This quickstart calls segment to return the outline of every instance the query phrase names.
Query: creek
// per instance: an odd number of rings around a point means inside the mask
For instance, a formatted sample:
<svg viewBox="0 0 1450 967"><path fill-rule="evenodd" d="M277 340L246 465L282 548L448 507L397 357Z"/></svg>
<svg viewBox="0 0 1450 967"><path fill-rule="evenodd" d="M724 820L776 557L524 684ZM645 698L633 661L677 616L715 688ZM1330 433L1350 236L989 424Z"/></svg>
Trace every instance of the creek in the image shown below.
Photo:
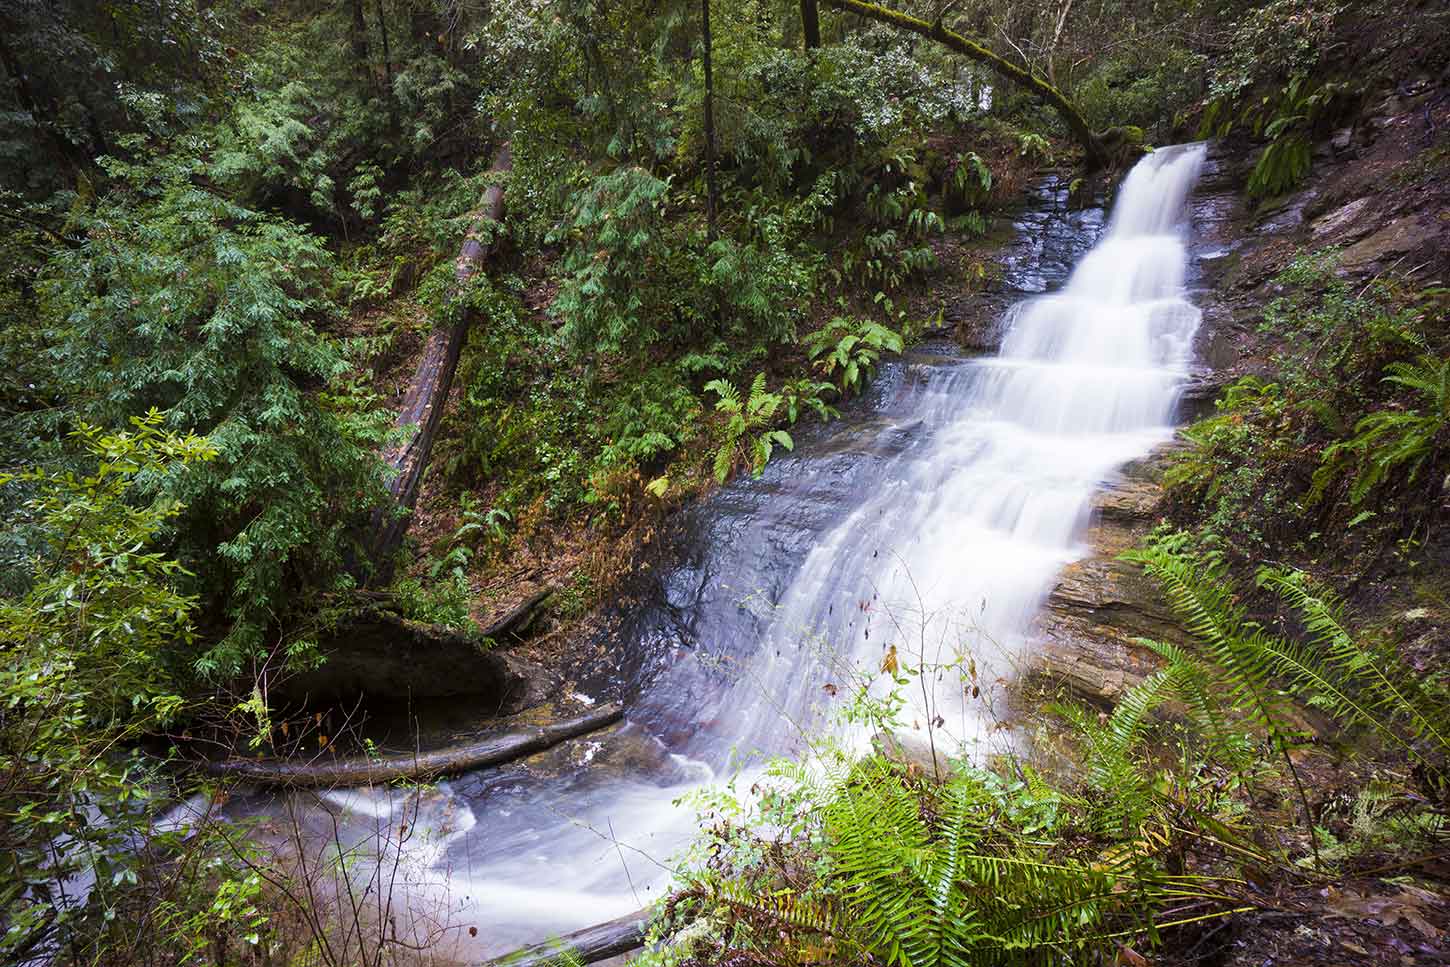
<svg viewBox="0 0 1450 967"><path fill-rule="evenodd" d="M1009 685L1030 656L1030 626L1063 565L1080 557L1093 494L1122 465L1170 438L1201 315L1186 297L1188 199L1205 156L1202 144L1161 149L1143 159L1123 180L1109 218L1099 208L1069 209L1065 184L1052 179L1035 189L1006 252L1004 290L1019 301L1004 315L1002 349L993 357L964 358L943 344L891 361L843 420L801 434L796 452L774 460L759 479L739 479L686 512L682 550L616 632L628 712L623 724L514 765L460 776L419 795L393 789L337 790L294 809L309 839L376 845L373 853L398 859L393 915L448 927L443 953L474 961L636 910L660 896L670 882L669 861L696 830L695 809L676 802L694 790L730 781L744 795L768 756L798 753L809 735L833 728L849 746L866 747L872 734L832 715L862 687L881 697L885 656L922 673L905 691L902 730L978 760L1020 741L1001 723Z"/></svg>

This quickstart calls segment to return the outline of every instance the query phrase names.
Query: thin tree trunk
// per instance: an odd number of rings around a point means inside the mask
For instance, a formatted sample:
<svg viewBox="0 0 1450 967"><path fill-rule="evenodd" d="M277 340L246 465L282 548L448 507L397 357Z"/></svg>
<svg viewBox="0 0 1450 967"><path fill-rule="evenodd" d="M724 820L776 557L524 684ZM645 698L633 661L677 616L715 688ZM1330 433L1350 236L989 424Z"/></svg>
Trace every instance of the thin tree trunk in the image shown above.
<svg viewBox="0 0 1450 967"><path fill-rule="evenodd" d="M709 240L713 243L718 237L718 223L717 219L718 199L716 180L716 152L713 104L712 47L710 20L710 0L701 0L703 23L703 66L705 90L704 107L704 132L706 144L707 219Z"/></svg>
<svg viewBox="0 0 1450 967"><path fill-rule="evenodd" d="M382 510L373 518L377 534L372 546L373 583L384 583L391 577L392 559L411 521L412 511L473 317L472 311L452 298L447 313L435 321L395 424L409 433L404 441L382 454L389 466L398 472L388 484L389 492L405 513L400 516ZM484 240L504 216L504 191L502 184L493 184L487 190L455 263L455 294L463 293L494 247L492 239ZM496 155L490 171L499 175L512 170L511 146L505 142Z"/></svg>
<svg viewBox="0 0 1450 967"><path fill-rule="evenodd" d="M984 46L947 29L939 22L934 24L880 5L859 0L820 0L827 6L906 30L936 41L953 50L988 67L1001 77L1030 91L1056 111L1084 149L1089 167L1098 168L1107 162L1108 155L1099 137L1095 135L1072 103L1055 87L1031 73L1005 59Z"/></svg>
<svg viewBox="0 0 1450 967"><path fill-rule="evenodd" d="M817 0L800 0L800 10L803 28L805 48L810 49L819 48L821 44L818 5Z"/></svg>
<svg viewBox="0 0 1450 967"><path fill-rule="evenodd" d="M389 37L387 29L387 21L384 0L378 0L377 7L377 15L380 28L384 59L385 76L387 87L387 96L391 102L393 94L393 81Z"/></svg>
<svg viewBox="0 0 1450 967"><path fill-rule="evenodd" d="M1048 46L1046 54L1046 61L1049 80L1055 87L1058 83L1055 68L1056 52L1073 5L1073 0L1065 0L1059 12L1051 40Z"/></svg>
<svg viewBox="0 0 1450 967"><path fill-rule="evenodd" d="M355 68L364 79L369 79L370 72L369 68L370 54L363 8L363 0L351 0L352 23L350 30L350 46Z"/></svg>

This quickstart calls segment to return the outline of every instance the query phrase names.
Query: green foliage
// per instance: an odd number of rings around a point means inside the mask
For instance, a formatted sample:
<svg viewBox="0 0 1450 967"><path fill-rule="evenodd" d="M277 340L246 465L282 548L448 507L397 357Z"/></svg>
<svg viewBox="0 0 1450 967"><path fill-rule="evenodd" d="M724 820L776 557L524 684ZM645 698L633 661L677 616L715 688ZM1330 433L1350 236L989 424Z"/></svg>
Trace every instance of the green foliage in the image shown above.
<svg viewBox="0 0 1450 967"><path fill-rule="evenodd" d="M758 785L760 805L745 818L777 833L766 843L730 824L713 827L705 836L709 867L688 872L681 897L703 896L731 927L719 940L692 929L697 957L703 943L719 943L708 960L758 953L766 958L925 967L945 965L1091 962L1140 937L1151 942L1172 897L1211 897L1212 891L1165 868L1171 845L1160 823L1130 830L1119 838L1085 841L1080 834L1087 801L1062 793L1029 767L1009 777L957 762L942 784L923 781L898 764L874 755L856 760L828 748L809 766L777 762ZM709 802L712 814L731 816L730 804Z"/></svg>
<svg viewBox="0 0 1450 967"><path fill-rule="evenodd" d="M1145 902L1146 877L1135 881L1131 892L1115 897L1119 875L1082 860L1055 856L1022 833L996 784L969 770L948 781L935 801L932 820L925 819L919 794L897 778L889 764L869 759L824 804L823 826L832 873L839 878L844 918L865 948L885 963L907 967L1031 962L1051 951L1068 951L1089 960L1112 946L1095 935L1110 933L1106 923L1122 926L1120 915L1136 921Z"/></svg>
<svg viewBox="0 0 1450 967"><path fill-rule="evenodd" d="M1053 154L1051 144L1044 136L1033 132L1022 132L1019 136L1018 156L1025 159L1030 159L1044 165L1051 165L1053 161ZM990 188L990 184L985 187Z"/></svg>
<svg viewBox="0 0 1450 967"><path fill-rule="evenodd" d="M195 120L234 77L227 46L235 38L229 5L198 4L189 0L120 0L102 5L74 0L13 0L0 11L0 31L4 36L7 83L0 90L0 186L39 196L72 188L76 170L112 149L118 136L142 128L171 129Z"/></svg>
<svg viewBox="0 0 1450 967"><path fill-rule="evenodd" d="M804 342L817 370L828 378L834 379L844 396L859 392L870 378L882 354L886 352L900 352L904 347L904 341L900 333L880 323L867 319L855 319L837 316L822 328L808 335Z"/></svg>
<svg viewBox="0 0 1450 967"><path fill-rule="evenodd" d="M497 545L507 541L508 533L507 529L513 519L509 512L499 507L492 507L482 511L473 496L464 493L460 498L460 515L462 522L451 538L455 545L478 545L482 543Z"/></svg>
<svg viewBox="0 0 1450 967"><path fill-rule="evenodd" d="M1342 830L1338 836L1321 826L1320 834L1329 844L1321 853L1329 864L1346 866L1367 857L1411 849L1428 849L1446 833L1446 821L1443 814L1420 806L1391 784L1381 781L1371 783L1358 790L1346 809L1337 810L1343 814Z"/></svg>
<svg viewBox="0 0 1450 967"><path fill-rule="evenodd" d="M1419 405L1408 409L1379 410L1360 419L1354 428L1353 435L1326 449L1314 478L1313 497L1321 496L1332 481L1352 466L1355 472L1349 491L1350 502L1357 505L1388 480L1400 477L1407 484L1414 484L1425 466L1438 464L1443 452L1450 423L1450 360L1424 355L1414 362L1391 363L1384 381L1412 390Z"/></svg>
<svg viewBox="0 0 1450 967"><path fill-rule="evenodd" d="M237 186L246 197L260 197L271 191L288 189L298 192L320 213L334 212L336 184L331 172L336 164L325 138L325 129L307 122L324 110L324 102L316 90L304 82L292 80L278 86L259 88L252 98L237 101L231 116L218 132L224 137L213 152L210 169L221 181Z"/></svg>
<svg viewBox="0 0 1450 967"><path fill-rule="evenodd" d="M696 428L700 413L699 402L674 367L656 367L628 383L617 397L618 401L604 418L604 432L609 442L601 451L598 462L602 468L625 466L649 467L661 456L674 452Z"/></svg>
<svg viewBox="0 0 1450 967"><path fill-rule="evenodd" d="M776 205L753 205L745 211L742 225L747 237L742 243L729 236L720 237L706 249L702 282L707 291L718 296L729 321L727 333L761 342L792 342L796 339L795 318L800 314L804 297L814 291L818 272L825 258L801 244L801 236L813 223L822 201L813 194L800 201Z"/></svg>
<svg viewBox="0 0 1450 967"><path fill-rule="evenodd" d="M1210 60L1199 51L1161 42L1126 51L1109 53L1073 92L1074 101L1088 123L1097 131L1118 126L1132 126L1165 133L1175 116L1201 96L1200 79Z"/></svg>
<svg viewBox="0 0 1450 967"><path fill-rule="evenodd" d="M464 631L477 630L470 612L474 592L468 581L467 570L470 555L465 548L455 547L441 559L433 561L429 568L429 576L426 582L415 577L407 577L396 582L392 589L393 599L403 617L425 624L433 624Z"/></svg>
<svg viewBox="0 0 1450 967"><path fill-rule="evenodd" d="M1327 84L1315 89L1310 88L1304 77L1296 76L1284 89L1272 108L1269 96L1244 112L1244 117L1253 119L1256 134L1261 133L1269 142L1258 159L1245 189L1251 198L1267 198L1279 195L1296 186L1310 171L1312 149L1310 139L1316 121L1345 89L1344 84Z"/></svg>
<svg viewBox="0 0 1450 967"><path fill-rule="evenodd" d="M1311 164L1311 147L1306 136L1297 132L1290 132L1288 128L1277 128L1277 122L1269 129L1279 131L1265 148L1251 174L1246 190L1251 197L1260 198L1280 195L1297 185L1308 174Z"/></svg>
<svg viewBox="0 0 1450 967"><path fill-rule="evenodd" d="M786 430L774 428L786 399L781 394L768 392L765 388L765 372L760 372L753 381L748 396L743 398L733 384L723 379L711 380L704 388L718 397L714 408L726 418L722 430L723 440L716 454L713 465L716 480L723 483L742 457L757 477L762 473L776 447L793 450L794 442Z"/></svg>
<svg viewBox="0 0 1450 967"><path fill-rule="evenodd" d="M1210 95L1214 101L1231 104L1256 87L1288 83L1291 78L1306 76L1313 72L1330 46L1329 41L1336 27L1336 19L1344 9L1342 5L1324 0L1271 0L1267 3L1247 6L1232 28L1232 37L1226 48L1228 56L1216 59L1210 83Z"/></svg>
<svg viewBox="0 0 1450 967"><path fill-rule="evenodd" d="M1191 446L1178 456L1164 477L1172 495L1202 513L1207 530L1252 557L1267 554L1274 540L1294 541L1333 529L1342 535L1370 518L1355 512L1372 495L1393 496L1370 530L1413 528L1432 510L1435 488L1421 485L1427 478L1437 485L1446 472L1439 398L1443 300L1439 289L1407 290L1393 279L1353 287L1334 273L1334 252L1301 254L1276 280L1284 293L1265 307L1261 329L1282 345L1276 382L1268 383L1250 376L1225 389L1214 414L1183 431Z"/></svg>
<svg viewBox="0 0 1450 967"><path fill-rule="evenodd" d="M1258 727L1267 730L1277 745L1283 747L1286 733L1292 731L1282 695L1270 682L1270 673L1283 645L1247 619L1233 583L1228 576L1228 564L1218 555L1198 556L1190 546L1188 534L1179 533L1158 536L1144 548L1126 553L1123 558L1139 564L1159 583L1176 616L1202 649L1208 664L1194 670L1196 674L1212 673L1211 687L1195 690L1213 703L1197 710L1209 722L1223 722L1225 709L1234 709ZM1172 654L1179 665L1191 666L1198 658L1161 648L1159 653Z"/></svg>
<svg viewBox="0 0 1450 967"><path fill-rule="evenodd" d="M1245 549L1264 546L1262 511L1266 507L1280 508L1288 501L1281 480L1276 480L1271 468L1286 457L1287 442L1271 430L1282 425L1286 405L1282 386L1249 375L1228 386L1215 405L1217 413L1188 426L1180 433L1188 445L1164 473L1163 484L1181 498L1188 498L1207 511L1205 526L1210 533L1231 537Z"/></svg>
<svg viewBox="0 0 1450 967"><path fill-rule="evenodd" d="M660 334L655 314L666 310L675 291L668 264L679 248L668 244L665 218L671 184L642 168L627 166L589 181L577 196L576 208L553 237L574 242L563 265L564 279L552 311L565 322L561 334L577 352L635 350L656 341Z"/></svg>
<svg viewBox="0 0 1450 967"><path fill-rule="evenodd" d="M1346 724L1371 729L1432 769L1444 769L1450 750L1450 707L1443 694L1434 694L1419 675L1408 669L1388 645L1355 635L1348 629L1343 602L1330 590L1318 585L1303 572L1261 568L1256 580L1295 610L1309 640L1305 646L1283 643L1273 671L1291 683L1295 696L1332 714Z"/></svg>
<svg viewBox="0 0 1450 967"><path fill-rule="evenodd" d="M1361 641L1348 630L1341 601L1302 572L1271 568L1260 569L1257 580L1293 609L1309 640L1303 644L1272 634L1248 619L1223 556L1196 551L1186 533L1160 535L1145 548L1125 554L1159 582L1174 611L1202 650L1200 657L1160 644L1154 646L1171 664L1139 689L1142 704L1151 693L1154 704L1170 696L1183 701L1208 724L1207 735L1222 738L1229 715L1241 715L1268 732L1281 749L1293 727L1281 682L1288 686L1288 695L1329 713L1346 726L1369 728L1433 770L1443 768L1450 745L1450 708L1443 694L1433 694L1386 647Z"/></svg>
<svg viewBox="0 0 1450 967"><path fill-rule="evenodd" d="M181 849L186 837L154 828L166 800L153 794L167 785L156 764L134 750L137 740L176 721L187 705L180 694L197 599L184 591L189 576L178 562L154 548L183 509L173 498L149 498L140 481L213 461L219 453L207 440L164 430L164 416L154 410L115 434L82 423L73 433L85 469L0 474L0 488L21 488L27 495L22 512L41 534L32 563L33 582L24 596L0 599L0 697L0 848L6 855L7 874L0 888L0 956L21 961L41 950L65 947L85 959L134 942L152 942L160 949L204 944L207 934L239 921L256 930L258 882L220 868L184 866L165 877L155 859ZM137 903L157 902L143 928L125 918ZM89 902L80 905L73 893L79 883L91 883ZM132 936L105 936L123 923ZM224 908L212 906L224 893L232 899Z"/></svg>
<svg viewBox="0 0 1450 967"><path fill-rule="evenodd" d="M994 181L990 167L974 150L962 155L951 169L946 187L945 198L948 205L967 210L978 210L985 203L993 187ZM1040 156L1042 151L1050 158L1050 148L1045 139L1035 135L1024 135L1022 154L1025 158L1030 150ZM1033 142L1028 138L1037 138Z"/></svg>
<svg viewBox="0 0 1450 967"><path fill-rule="evenodd" d="M55 252L41 290L59 385L79 417L109 426L122 425L129 413L160 406L170 427L207 434L217 459L142 478L143 490L178 500L187 507L175 525L176 547L214 614L227 616L222 642L197 661L203 671L229 673L262 647L270 625L284 612L297 586L329 589L345 579L341 569L353 515L364 512L381 492L378 460L354 434L362 428L355 416L324 410L316 391L342 376L345 363L312 324L331 309L320 291L330 262L319 243L289 223L239 207L190 183L187 167L153 179L136 171L143 197L111 196L83 216L87 235L80 246Z"/></svg>

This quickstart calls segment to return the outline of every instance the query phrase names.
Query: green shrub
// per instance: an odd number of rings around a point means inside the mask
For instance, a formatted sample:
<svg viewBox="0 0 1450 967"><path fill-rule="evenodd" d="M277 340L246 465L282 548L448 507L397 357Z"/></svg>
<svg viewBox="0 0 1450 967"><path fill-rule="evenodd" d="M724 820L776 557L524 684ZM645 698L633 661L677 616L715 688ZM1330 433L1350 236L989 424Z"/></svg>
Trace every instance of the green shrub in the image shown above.
<svg viewBox="0 0 1450 967"><path fill-rule="evenodd" d="M1357 421L1352 435L1326 449L1314 477L1313 499L1318 499L1334 480L1353 467L1353 480L1349 490L1349 501L1356 505L1388 481L1397 479L1407 485L1415 484L1423 469L1442 464L1450 428L1450 359L1423 356L1414 362L1393 362L1384 381L1409 389L1415 394L1414 404L1404 409L1380 409ZM1444 492L1448 481L1430 482Z"/></svg>
<svg viewBox="0 0 1450 967"><path fill-rule="evenodd" d="M158 761L138 750L138 741L196 712L182 696L198 599L186 591L190 576L180 563L157 549L184 509L173 497L156 497L141 481L188 471L219 458L213 445L193 435L165 431L163 415L154 410L116 433L81 423L72 435L80 453L75 471L36 470L0 475L0 488L25 490L22 515L39 529L30 588L21 596L0 598L0 813L0 845L7 871L0 889L0 956L8 962L24 962L44 951L62 950L80 962L99 962L133 943L183 959L228 930L254 934L266 921L258 907L260 880L221 864L209 831L164 831L157 822L173 800L156 792L171 786ZM60 881L90 884L85 904Z"/></svg>
<svg viewBox="0 0 1450 967"><path fill-rule="evenodd" d="M670 270L679 265L679 239L665 225L671 184L640 167L626 166L588 181L576 195L575 208L553 238L571 243L563 265L563 281L551 311L562 321L561 336L575 352L584 355L638 350L661 339L675 321L673 314L680 291L681 275Z"/></svg>
<svg viewBox="0 0 1450 967"><path fill-rule="evenodd" d="M715 409L726 417L722 433L724 438L716 454L713 466L717 481L723 483L743 456L755 477L761 474L776 447L792 451L795 443L786 430L775 428L785 399L779 394L765 390L765 373L761 372L753 379L748 396L743 397L731 383L723 379L711 380L704 388L717 396Z"/></svg>
<svg viewBox="0 0 1450 967"><path fill-rule="evenodd" d="M326 410L318 393L343 375L346 366L337 349L313 327L332 310L323 293L331 261L319 242L288 222L248 210L189 183L189 165L143 179L141 197L117 193L80 216L87 235L78 247L57 250L44 275L43 304L59 386L75 416L109 427L123 426L129 414L157 406L171 429L207 435L217 459L141 477L140 488L186 505L173 530L176 553L195 577L209 613L223 629L220 642L197 661L203 671L230 674L260 650L300 589L329 589L347 581L342 565L354 533L351 526L380 496L380 462L362 439L357 413Z"/></svg>
<svg viewBox="0 0 1450 967"><path fill-rule="evenodd" d="M1352 528L1378 515L1374 528L1383 536L1405 528L1414 529L1432 511L1446 468L1442 390L1443 360L1435 351L1444 310L1439 289L1416 291L1391 278L1354 286L1334 273L1335 252L1302 253L1275 279L1283 293L1265 307L1260 329L1281 347L1273 383L1249 376L1228 387L1216 405L1216 414L1184 429L1183 436L1190 446L1176 456L1164 481L1181 506L1191 507L1207 530L1250 556L1266 554L1274 541L1311 542L1331 530L1342 540ZM1374 515L1357 510L1372 493L1392 498ZM1428 478L1435 487L1416 486Z"/></svg>

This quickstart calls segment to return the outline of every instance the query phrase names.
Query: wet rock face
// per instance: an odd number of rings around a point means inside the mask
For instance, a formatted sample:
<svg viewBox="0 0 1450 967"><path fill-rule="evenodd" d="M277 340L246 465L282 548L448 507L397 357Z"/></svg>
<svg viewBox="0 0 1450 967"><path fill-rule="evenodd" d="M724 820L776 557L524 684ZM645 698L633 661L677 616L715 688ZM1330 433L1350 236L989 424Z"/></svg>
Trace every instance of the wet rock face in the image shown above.
<svg viewBox="0 0 1450 967"><path fill-rule="evenodd" d="M1178 642L1183 636L1155 585L1135 565L1119 560L1118 555L1138 544L1158 519L1162 492L1157 480L1174 447L1170 445L1125 468L1120 479L1094 499L1094 521L1084 539L1093 553L1066 567L1038 619L1035 630L1034 664L1029 673L1033 685L1066 690L1093 701L1111 703L1158 666L1153 653L1132 640L1141 637Z"/></svg>
<svg viewBox="0 0 1450 967"><path fill-rule="evenodd" d="M992 355L999 350L1007 328L1006 309L1026 297L1052 291L1064 284L1076 264L1096 242L1106 225L1105 198L1096 198L1083 206L1070 197L1069 181L1053 175L1029 191L1025 205L1011 217L1011 236L997 256L1003 272L984 292L965 291L947 303L943 320L953 328L958 345L969 355Z"/></svg>
<svg viewBox="0 0 1450 967"><path fill-rule="evenodd" d="M1427 255L1438 254L1441 232L1432 216L1417 214L1395 219L1365 238L1344 249L1340 258L1340 267L1352 272L1368 271L1387 263L1418 254Z"/></svg>

